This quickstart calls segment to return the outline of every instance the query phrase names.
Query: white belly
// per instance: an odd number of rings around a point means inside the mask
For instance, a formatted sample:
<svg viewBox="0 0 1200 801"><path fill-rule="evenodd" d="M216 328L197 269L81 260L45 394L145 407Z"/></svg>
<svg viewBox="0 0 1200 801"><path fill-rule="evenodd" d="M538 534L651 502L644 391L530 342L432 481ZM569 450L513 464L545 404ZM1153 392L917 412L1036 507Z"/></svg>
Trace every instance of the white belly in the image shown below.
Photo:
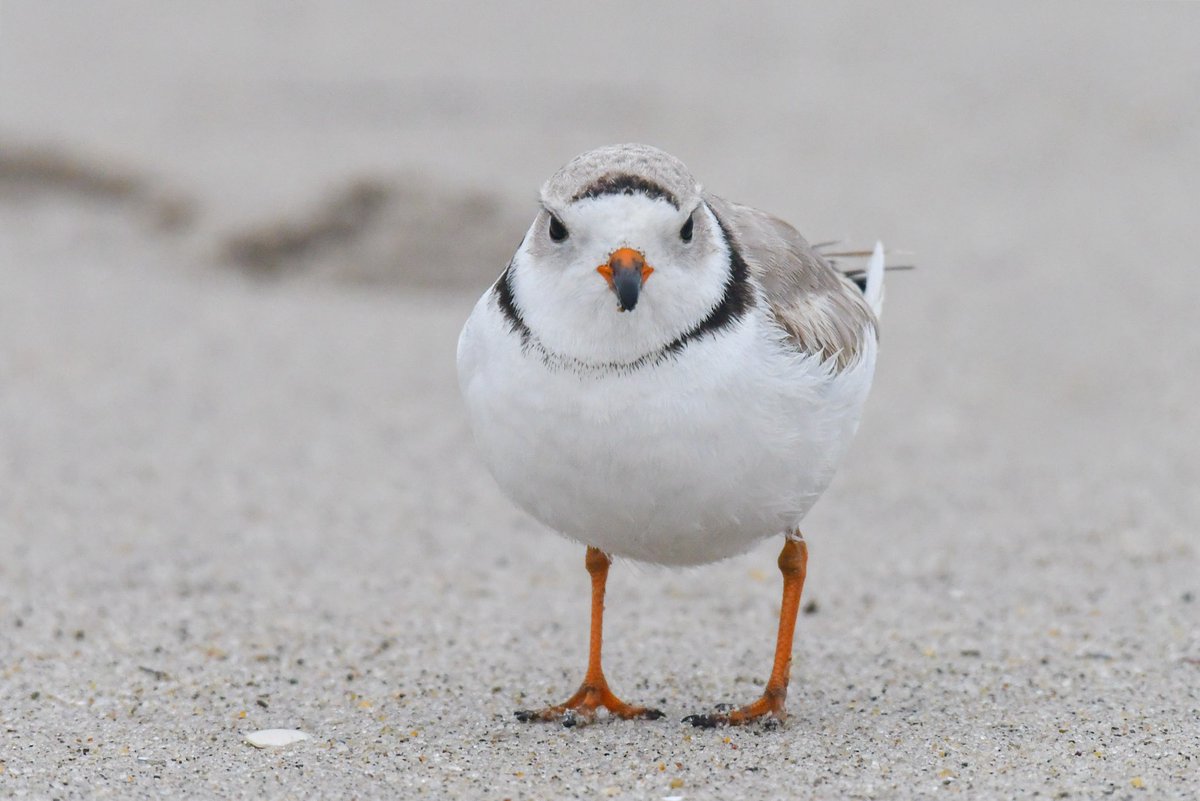
<svg viewBox="0 0 1200 801"><path fill-rule="evenodd" d="M835 375L812 358L795 358L769 342L771 334L751 315L735 330L693 342L677 356L626 374L598 373L583 375L568 369L549 369L537 354L525 355L486 302L481 302L464 331L459 350L460 382L481 454L503 490L528 513L562 534L615 555L662 564L697 564L736 555L761 540L795 527L825 489L856 428L873 373L875 348L867 348L859 365Z"/></svg>

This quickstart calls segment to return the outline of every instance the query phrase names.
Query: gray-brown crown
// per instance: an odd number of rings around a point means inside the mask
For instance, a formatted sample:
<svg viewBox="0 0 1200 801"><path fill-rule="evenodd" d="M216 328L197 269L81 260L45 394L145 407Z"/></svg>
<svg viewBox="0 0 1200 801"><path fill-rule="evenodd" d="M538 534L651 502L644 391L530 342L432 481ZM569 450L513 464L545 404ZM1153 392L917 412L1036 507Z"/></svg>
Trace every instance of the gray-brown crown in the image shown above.
<svg viewBox="0 0 1200 801"><path fill-rule="evenodd" d="M610 194L629 194L638 193L665 200L681 210L692 208L700 199L701 188L683 163L672 155L651 146L639 144L620 144L597 148L577 156L555 173L542 187L541 196L544 203L552 208L561 208L582 199Z"/></svg>

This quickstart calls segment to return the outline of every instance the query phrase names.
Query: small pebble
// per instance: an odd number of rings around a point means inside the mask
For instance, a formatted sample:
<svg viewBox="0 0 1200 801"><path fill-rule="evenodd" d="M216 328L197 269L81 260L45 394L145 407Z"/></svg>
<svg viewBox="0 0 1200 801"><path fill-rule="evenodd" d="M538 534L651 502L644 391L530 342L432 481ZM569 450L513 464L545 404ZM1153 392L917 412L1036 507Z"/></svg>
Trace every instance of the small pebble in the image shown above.
<svg viewBox="0 0 1200 801"><path fill-rule="evenodd" d="M309 734L298 730L288 729L270 729L251 732L245 736L245 741L256 748L279 747L287 746L310 738Z"/></svg>

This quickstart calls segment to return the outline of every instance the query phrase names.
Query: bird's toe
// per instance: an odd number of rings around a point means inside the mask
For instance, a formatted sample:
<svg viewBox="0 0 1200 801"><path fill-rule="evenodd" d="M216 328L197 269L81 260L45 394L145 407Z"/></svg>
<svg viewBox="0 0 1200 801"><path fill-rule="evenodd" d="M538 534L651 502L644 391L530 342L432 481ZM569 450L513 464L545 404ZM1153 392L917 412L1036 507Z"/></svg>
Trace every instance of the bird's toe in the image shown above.
<svg viewBox="0 0 1200 801"><path fill-rule="evenodd" d="M709 714L694 714L686 717L682 720L682 723L689 724L697 728L714 728L724 722L721 716Z"/></svg>

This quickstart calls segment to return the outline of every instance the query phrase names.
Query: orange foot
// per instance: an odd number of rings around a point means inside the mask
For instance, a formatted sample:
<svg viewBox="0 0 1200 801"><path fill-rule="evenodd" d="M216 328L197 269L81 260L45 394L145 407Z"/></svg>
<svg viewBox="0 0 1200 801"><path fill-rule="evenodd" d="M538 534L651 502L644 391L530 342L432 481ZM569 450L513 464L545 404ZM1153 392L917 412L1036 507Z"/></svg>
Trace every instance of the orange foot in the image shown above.
<svg viewBox="0 0 1200 801"><path fill-rule="evenodd" d="M613 716L623 719L636 719L655 720L664 716L660 710L639 706L633 706L622 701L613 694L602 678L599 682L584 682L576 693L564 703L539 710L520 710L515 712L516 718L522 722L543 722L556 721L569 728L584 722L594 721L598 708L604 708Z"/></svg>
<svg viewBox="0 0 1200 801"><path fill-rule="evenodd" d="M685 717L682 722L690 724L698 728L712 728L724 725L743 725L764 718L764 723L777 725L786 719L785 703L786 697L786 687L781 691L768 688L764 695L751 704L731 711L719 710L711 714L696 714Z"/></svg>

